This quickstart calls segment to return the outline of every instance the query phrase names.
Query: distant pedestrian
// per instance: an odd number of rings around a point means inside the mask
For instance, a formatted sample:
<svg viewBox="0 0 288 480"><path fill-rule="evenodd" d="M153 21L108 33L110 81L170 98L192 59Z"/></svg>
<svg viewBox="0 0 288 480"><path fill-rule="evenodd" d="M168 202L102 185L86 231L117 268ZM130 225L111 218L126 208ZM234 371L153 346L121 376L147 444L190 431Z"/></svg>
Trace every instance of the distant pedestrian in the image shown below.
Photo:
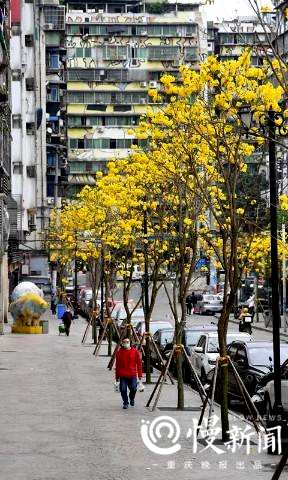
<svg viewBox="0 0 288 480"><path fill-rule="evenodd" d="M189 293L186 298L186 307L187 315L191 315L192 311L192 297Z"/></svg>
<svg viewBox="0 0 288 480"><path fill-rule="evenodd" d="M73 318L73 317L72 313L70 309L67 309L64 313L62 317L63 323L65 328L65 332L67 336L69 336L71 323Z"/></svg>
<svg viewBox="0 0 288 480"><path fill-rule="evenodd" d="M192 308L192 312L193 314L197 303L197 297L194 292L192 292L191 297Z"/></svg>
<svg viewBox="0 0 288 480"><path fill-rule="evenodd" d="M129 395L130 405L134 406L135 397L137 390L137 386L138 378L141 379L142 377L142 360L140 352L136 348L132 347L129 338L123 339L121 348L118 351L116 355L116 382L120 381L120 391L123 402L123 409L127 409L129 404L128 400L128 396L127 389L129 389Z"/></svg>
<svg viewBox="0 0 288 480"><path fill-rule="evenodd" d="M57 306L56 295L54 294L52 294L51 299L51 309L52 315L55 315L56 313L56 304Z"/></svg>

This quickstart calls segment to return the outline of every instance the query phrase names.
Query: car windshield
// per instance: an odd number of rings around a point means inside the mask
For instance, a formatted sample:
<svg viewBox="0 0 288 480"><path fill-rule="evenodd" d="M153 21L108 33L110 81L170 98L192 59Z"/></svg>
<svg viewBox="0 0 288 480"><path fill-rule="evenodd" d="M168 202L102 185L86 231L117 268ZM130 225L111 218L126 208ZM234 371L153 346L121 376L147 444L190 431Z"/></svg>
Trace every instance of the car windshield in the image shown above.
<svg viewBox="0 0 288 480"><path fill-rule="evenodd" d="M153 336L156 331L161 329L164 328L169 328L170 326L170 325L168 322L167 324L163 323L151 322L150 325L150 332Z"/></svg>
<svg viewBox="0 0 288 480"><path fill-rule="evenodd" d="M203 333L203 329L202 331L187 331L185 335L186 337L186 345L192 347L196 345L197 344L200 337Z"/></svg>
<svg viewBox="0 0 288 480"><path fill-rule="evenodd" d="M167 343L171 343L173 341L174 335L174 330L166 330L168 331L163 331L161 334L161 345L165 345Z"/></svg>
<svg viewBox="0 0 288 480"><path fill-rule="evenodd" d="M218 337L214 337L209 339L208 348L208 353L218 353L219 349ZM229 335L228 333L227 338L227 344L228 344L236 340L237 340L237 334L235 335Z"/></svg>
<svg viewBox="0 0 288 480"><path fill-rule="evenodd" d="M269 367L272 364L273 366L273 346L267 345L268 346L255 347L249 348L249 352L250 364L256 366L265 366ZM288 345L281 345L280 355L281 361L282 364L288 357ZM272 360L272 362L269 360L269 356Z"/></svg>

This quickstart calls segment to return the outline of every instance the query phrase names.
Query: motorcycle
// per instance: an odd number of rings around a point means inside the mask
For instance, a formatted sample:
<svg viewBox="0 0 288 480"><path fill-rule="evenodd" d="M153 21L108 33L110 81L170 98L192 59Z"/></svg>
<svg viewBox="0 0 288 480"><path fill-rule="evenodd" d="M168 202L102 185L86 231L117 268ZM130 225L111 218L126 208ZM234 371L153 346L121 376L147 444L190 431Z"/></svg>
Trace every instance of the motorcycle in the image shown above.
<svg viewBox="0 0 288 480"><path fill-rule="evenodd" d="M250 315L246 315L242 317L239 322L239 332L243 332L247 333L251 335L252 333L252 316Z"/></svg>

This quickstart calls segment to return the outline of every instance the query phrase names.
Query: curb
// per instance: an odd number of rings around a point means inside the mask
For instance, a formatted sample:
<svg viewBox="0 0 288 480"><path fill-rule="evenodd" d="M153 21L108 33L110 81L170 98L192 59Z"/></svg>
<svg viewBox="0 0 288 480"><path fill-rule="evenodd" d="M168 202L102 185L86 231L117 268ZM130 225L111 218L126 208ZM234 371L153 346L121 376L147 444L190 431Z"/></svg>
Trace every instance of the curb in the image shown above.
<svg viewBox="0 0 288 480"><path fill-rule="evenodd" d="M273 330L269 328L262 327L253 325L252 329L255 330L264 331L269 333L273 333ZM284 333L280 332L280 336L288 338L288 333ZM240 323L236 320L229 319L229 322L236 324L238 324Z"/></svg>

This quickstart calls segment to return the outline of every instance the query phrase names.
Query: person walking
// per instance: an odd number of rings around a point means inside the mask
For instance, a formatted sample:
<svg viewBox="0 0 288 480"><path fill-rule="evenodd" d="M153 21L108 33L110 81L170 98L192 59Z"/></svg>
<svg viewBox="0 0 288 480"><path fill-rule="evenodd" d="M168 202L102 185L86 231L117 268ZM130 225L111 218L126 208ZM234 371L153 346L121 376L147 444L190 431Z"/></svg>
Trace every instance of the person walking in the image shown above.
<svg viewBox="0 0 288 480"><path fill-rule="evenodd" d="M192 308L192 312L193 314L197 303L197 297L194 292L192 292L191 297Z"/></svg>
<svg viewBox="0 0 288 480"><path fill-rule="evenodd" d="M187 315L191 315L192 307L192 301L191 296L189 293L186 298L186 307Z"/></svg>
<svg viewBox="0 0 288 480"><path fill-rule="evenodd" d="M71 323L73 318L73 317L72 313L70 309L67 309L64 313L62 317L63 323L65 328L65 332L67 336L69 336Z"/></svg>
<svg viewBox="0 0 288 480"><path fill-rule="evenodd" d="M123 409L127 409L129 405L128 398L127 389L129 389L129 395L130 405L133 406L135 405L135 398L137 390L137 378L142 379L142 358L140 352L136 348L132 347L129 338L123 339L121 347L118 351L116 355L116 382L120 381L120 391L123 402Z"/></svg>
<svg viewBox="0 0 288 480"><path fill-rule="evenodd" d="M56 313L56 307L57 303L56 300L56 296L53 292L51 298L51 309L52 315L55 315Z"/></svg>

